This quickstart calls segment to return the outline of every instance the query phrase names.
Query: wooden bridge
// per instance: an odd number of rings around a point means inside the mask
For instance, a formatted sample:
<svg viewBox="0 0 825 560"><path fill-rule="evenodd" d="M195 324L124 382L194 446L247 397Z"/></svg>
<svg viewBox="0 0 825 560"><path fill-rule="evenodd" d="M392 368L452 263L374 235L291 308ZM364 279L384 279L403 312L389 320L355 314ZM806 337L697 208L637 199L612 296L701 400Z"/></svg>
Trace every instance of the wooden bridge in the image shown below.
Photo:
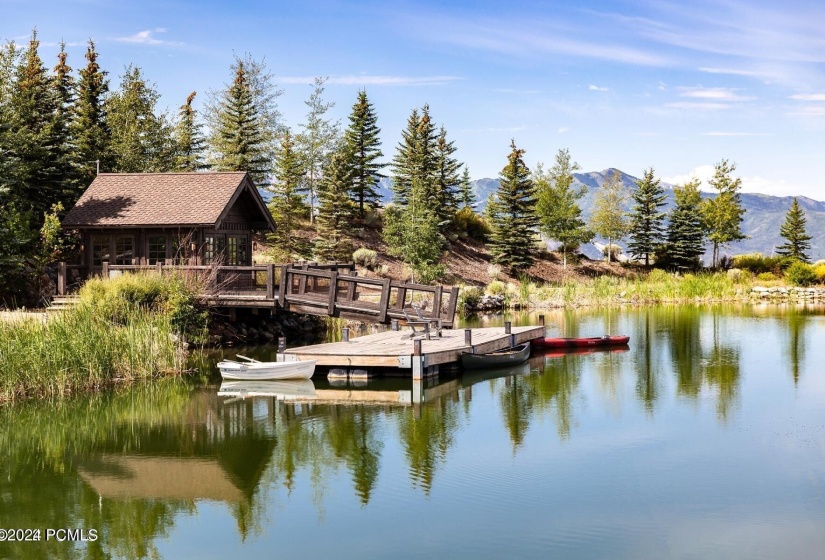
<svg viewBox="0 0 825 560"><path fill-rule="evenodd" d="M423 317L430 319L440 318L444 327L452 329L458 298L458 287L432 286L358 276L353 263L318 264L314 263L262 264L247 266L200 266L165 264L149 265L111 265L104 262L97 273L105 277L114 277L125 273L152 270L160 274L186 274L196 278L203 287L201 297L204 303L215 307L238 308L276 308L299 313L346 318L387 324L394 319L405 319L405 311L409 313L414 302L420 303ZM78 286L87 276L86 267L58 263L57 297L64 296Z"/></svg>

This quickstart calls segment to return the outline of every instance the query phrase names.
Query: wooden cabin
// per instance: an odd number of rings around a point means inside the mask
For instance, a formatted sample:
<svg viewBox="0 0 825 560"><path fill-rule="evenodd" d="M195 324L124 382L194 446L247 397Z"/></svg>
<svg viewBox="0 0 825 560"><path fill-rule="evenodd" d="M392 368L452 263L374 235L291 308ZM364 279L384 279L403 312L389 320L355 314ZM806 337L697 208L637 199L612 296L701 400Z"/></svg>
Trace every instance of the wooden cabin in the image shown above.
<svg viewBox="0 0 825 560"><path fill-rule="evenodd" d="M82 238L81 265L92 274L100 273L104 262L113 265L206 265L216 263L238 266L252 264L252 236L254 232L274 231L275 224L252 180L246 172L198 172L194 173L100 173L63 220L63 229L79 230Z"/></svg>

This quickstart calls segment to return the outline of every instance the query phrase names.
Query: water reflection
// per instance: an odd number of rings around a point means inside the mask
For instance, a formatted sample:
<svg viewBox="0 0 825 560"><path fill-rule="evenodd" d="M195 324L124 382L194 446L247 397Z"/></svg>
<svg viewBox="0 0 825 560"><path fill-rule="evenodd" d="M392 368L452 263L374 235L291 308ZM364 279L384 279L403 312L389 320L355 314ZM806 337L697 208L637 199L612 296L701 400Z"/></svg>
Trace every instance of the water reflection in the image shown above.
<svg viewBox="0 0 825 560"><path fill-rule="evenodd" d="M816 362L817 349L804 343L817 317L799 309L761 317L756 311L733 316L723 309L661 307L615 311L610 317L596 311L548 313L548 325L563 335L595 335L606 330L631 334L631 347L544 353L513 369L473 371L429 380L417 386L407 379L372 380L360 386L333 387L323 379L294 383L204 385L193 380L171 380L57 404L33 403L0 409L0 503L4 524L11 526L81 526L99 529L100 540L57 550L38 543L7 543L0 557L158 557L158 542L175 534L185 517L202 515L206 503L229 515L241 543L265 537L281 513L273 513L273 503L285 509L299 500L312 500L320 523L327 523L327 508L341 508L342 493L363 513L387 506L386 488L400 479L418 497L432 498L450 490L443 481L461 479L454 471L474 472L477 463L466 463L467 449L483 443L491 464L503 453L512 464L542 457L544 450L564 444L557 457L574 471L587 466L574 463L583 443L592 444L594 418L607 408L612 429L632 441L650 427L689 404L695 414L708 413L716 426L729 426L743 415L744 384L772 373L752 365L773 355L747 339L748 333L766 332L765 339L783 340L785 352L771 364L786 360L790 376L775 366L787 385L804 386L806 362ZM529 502L532 482L525 488L511 487L516 501Z"/></svg>

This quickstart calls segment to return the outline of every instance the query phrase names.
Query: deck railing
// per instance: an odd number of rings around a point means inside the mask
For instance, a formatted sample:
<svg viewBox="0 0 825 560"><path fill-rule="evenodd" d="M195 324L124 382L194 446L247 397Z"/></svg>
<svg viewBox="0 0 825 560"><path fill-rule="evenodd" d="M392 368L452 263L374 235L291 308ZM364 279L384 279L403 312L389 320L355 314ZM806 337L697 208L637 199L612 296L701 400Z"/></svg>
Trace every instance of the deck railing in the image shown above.
<svg viewBox="0 0 825 560"><path fill-rule="evenodd" d="M277 307L298 312L387 323L394 319L406 319L406 313L415 314L412 308L415 303L425 318L440 318L445 327L452 327L457 304L458 288L407 283L358 276L353 263L258 264L249 266L203 266L166 264L146 265L111 265L104 262L98 273L106 278L130 272L154 270L159 274L179 274L190 275L202 285L202 297L211 304L218 306ZM87 276L86 268L58 263L58 295L64 295L76 287Z"/></svg>

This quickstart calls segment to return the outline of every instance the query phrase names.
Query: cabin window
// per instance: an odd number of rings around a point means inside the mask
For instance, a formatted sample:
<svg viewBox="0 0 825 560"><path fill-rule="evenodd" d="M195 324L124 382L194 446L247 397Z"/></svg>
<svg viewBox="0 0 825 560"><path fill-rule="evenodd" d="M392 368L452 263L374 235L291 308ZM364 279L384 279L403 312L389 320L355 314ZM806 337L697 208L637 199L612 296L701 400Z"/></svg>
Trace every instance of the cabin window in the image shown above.
<svg viewBox="0 0 825 560"><path fill-rule="evenodd" d="M134 238L131 236L120 236L116 238L116 246L115 265L131 265L133 261L134 251Z"/></svg>
<svg viewBox="0 0 825 560"><path fill-rule="evenodd" d="M189 245L189 236L185 236L183 237L178 237L174 238L172 248L173 256L172 256L174 264L179 265L187 265L189 262L189 257L190 253L188 245Z"/></svg>
<svg viewBox="0 0 825 560"><path fill-rule="evenodd" d="M203 263L207 265L222 262L225 256L224 254L226 247L226 238L222 235L207 235L204 239L204 248Z"/></svg>
<svg viewBox="0 0 825 560"><path fill-rule="evenodd" d="M166 255L166 243L167 241L166 237L158 236L153 236L148 238L148 249L147 253L149 265L154 265L158 263L165 263Z"/></svg>
<svg viewBox="0 0 825 560"><path fill-rule="evenodd" d="M110 238L107 236L92 236L92 262L93 266L102 266L103 261L108 262L110 259Z"/></svg>
<svg viewBox="0 0 825 560"><path fill-rule="evenodd" d="M227 253L227 265L247 265L247 251L246 236L228 236Z"/></svg>

